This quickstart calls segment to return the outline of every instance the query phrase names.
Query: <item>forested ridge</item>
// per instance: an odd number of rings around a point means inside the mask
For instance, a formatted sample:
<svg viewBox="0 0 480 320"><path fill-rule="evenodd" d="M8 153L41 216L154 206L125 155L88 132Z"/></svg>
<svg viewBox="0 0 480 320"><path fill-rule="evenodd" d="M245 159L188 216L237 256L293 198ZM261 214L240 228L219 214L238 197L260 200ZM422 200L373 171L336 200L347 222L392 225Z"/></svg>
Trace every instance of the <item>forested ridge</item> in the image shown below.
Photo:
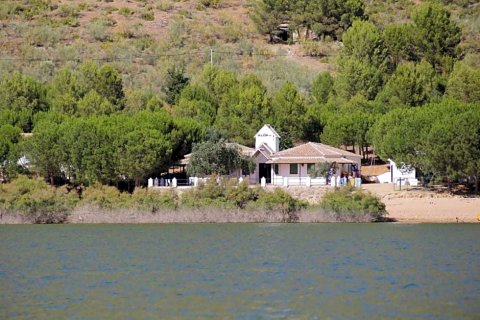
<svg viewBox="0 0 480 320"><path fill-rule="evenodd" d="M0 167L2 180L7 181L20 173L39 174L52 184L90 185L98 182L109 186L130 183L141 186L149 176L157 176L192 150L193 144L213 138L252 146L255 132L265 123L272 124L282 137L282 149L303 141L318 141L336 146L353 147L366 157L370 148L382 158L415 165L423 174L450 181L468 177L478 187L480 167L480 5L475 1L400 1L322 0L300 1L269 0L233 1L69 1L24 0L0 3L1 42L0 77ZM30 161L29 167L22 164L23 155Z"/></svg>

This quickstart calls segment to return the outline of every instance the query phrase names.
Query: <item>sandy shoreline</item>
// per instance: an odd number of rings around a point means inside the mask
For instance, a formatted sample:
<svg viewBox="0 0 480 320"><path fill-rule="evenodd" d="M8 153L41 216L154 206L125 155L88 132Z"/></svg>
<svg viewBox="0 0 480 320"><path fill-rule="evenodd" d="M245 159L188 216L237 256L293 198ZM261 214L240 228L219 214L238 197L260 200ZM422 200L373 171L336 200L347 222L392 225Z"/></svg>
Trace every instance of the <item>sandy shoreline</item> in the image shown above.
<svg viewBox="0 0 480 320"><path fill-rule="evenodd" d="M444 193L436 193L431 191L420 189L415 189L395 191L392 184L369 184L363 186L363 189L368 190L380 197L385 204L390 217L402 223L456 223L458 217L458 222L471 223L479 223L478 218L480 215L480 197L466 197L451 195Z"/></svg>

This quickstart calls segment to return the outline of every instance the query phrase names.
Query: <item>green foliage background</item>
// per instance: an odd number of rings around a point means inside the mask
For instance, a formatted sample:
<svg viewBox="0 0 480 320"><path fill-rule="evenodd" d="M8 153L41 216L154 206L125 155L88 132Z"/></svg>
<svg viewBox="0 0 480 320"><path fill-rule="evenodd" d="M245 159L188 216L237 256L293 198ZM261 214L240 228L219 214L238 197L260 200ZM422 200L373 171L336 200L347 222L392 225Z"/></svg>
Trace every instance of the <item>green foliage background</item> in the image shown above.
<svg viewBox="0 0 480 320"><path fill-rule="evenodd" d="M227 141L252 146L254 133L265 123L273 125L282 136L282 147L286 148L302 141L318 141L355 150L366 158L370 148L382 158L415 165L421 172L450 180L465 178L473 181L478 191L479 178L477 129L480 110L479 5L477 1L407 1L316 0L304 1L257 0L246 3L232 0L218 1L155 1L119 2L37 0L21 1L8 0L0 2L0 38L5 39L0 46L0 167L2 182L20 173L38 174L53 184L91 185L97 183L117 187L123 184L144 185L147 177L161 173L192 150L193 145L208 140L208 132L216 131ZM279 24L288 24L290 38L284 43L279 43ZM24 155L31 162L20 161Z"/></svg>

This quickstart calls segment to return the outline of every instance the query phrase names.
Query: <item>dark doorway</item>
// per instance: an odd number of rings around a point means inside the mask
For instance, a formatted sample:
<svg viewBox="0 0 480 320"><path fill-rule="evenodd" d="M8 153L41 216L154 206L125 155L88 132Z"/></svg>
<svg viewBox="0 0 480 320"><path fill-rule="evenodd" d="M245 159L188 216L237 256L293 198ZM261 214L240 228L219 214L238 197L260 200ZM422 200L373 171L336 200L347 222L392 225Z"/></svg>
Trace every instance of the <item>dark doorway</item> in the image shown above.
<svg viewBox="0 0 480 320"><path fill-rule="evenodd" d="M271 164L260 163L259 166L259 179L262 179L260 178L265 177L267 185L271 183Z"/></svg>

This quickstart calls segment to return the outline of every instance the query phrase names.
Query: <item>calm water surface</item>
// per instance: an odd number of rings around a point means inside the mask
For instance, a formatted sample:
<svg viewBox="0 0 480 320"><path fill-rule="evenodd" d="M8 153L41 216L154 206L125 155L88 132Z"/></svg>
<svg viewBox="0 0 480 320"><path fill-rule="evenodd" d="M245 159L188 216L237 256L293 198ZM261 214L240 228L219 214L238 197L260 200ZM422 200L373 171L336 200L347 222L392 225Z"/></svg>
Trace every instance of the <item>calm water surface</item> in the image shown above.
<svg viewBox="0 0 480 320"><path fill-rule="evenodd" d="M208 224L204 225L112 225L0 226L0 319L206 319L363 319L367 318L424 319L480 319L480 225L312 224L293 225L271 224Z"/></svg>

